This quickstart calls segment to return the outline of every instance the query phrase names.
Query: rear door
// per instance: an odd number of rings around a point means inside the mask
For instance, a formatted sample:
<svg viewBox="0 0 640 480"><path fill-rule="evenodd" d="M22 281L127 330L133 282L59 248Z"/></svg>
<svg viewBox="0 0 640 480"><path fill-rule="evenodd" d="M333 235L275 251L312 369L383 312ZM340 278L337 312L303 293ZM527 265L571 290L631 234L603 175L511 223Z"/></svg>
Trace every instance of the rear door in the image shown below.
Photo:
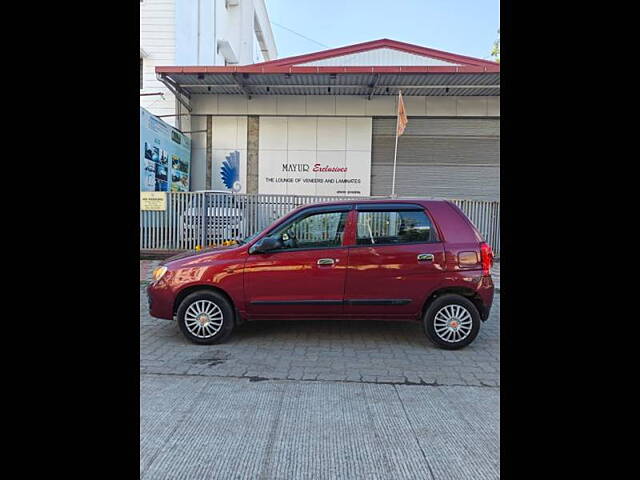
<svg viewBox="0 0 640 480"><path fill-rule="evenodd" d="M402 319L415 316L419 313L428 294L440 285L445 263L443 243L439 239L435 226L422 206L410 204L358 204L354 246L349 247L349 261L345 289L345 313L352 317Z"/></svg>

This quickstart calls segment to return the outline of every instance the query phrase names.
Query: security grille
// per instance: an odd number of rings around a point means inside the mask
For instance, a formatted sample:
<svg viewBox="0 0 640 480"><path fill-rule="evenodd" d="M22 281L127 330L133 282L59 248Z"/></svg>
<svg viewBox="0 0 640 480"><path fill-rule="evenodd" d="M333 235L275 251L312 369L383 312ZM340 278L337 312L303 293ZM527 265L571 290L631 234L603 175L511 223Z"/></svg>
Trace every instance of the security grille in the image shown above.
<svg viewBox="0 0 640 480"><path fill-rule="evenodd" d="M493 118L429 118L409 117L407 128L398 141L396 176L396 192L406 196L425 196L482 200L499 200L500 132L500 120ZM377 117L373 119L372 142L371 195L389 195L391 191L395 142L395 118Z"/></svg>

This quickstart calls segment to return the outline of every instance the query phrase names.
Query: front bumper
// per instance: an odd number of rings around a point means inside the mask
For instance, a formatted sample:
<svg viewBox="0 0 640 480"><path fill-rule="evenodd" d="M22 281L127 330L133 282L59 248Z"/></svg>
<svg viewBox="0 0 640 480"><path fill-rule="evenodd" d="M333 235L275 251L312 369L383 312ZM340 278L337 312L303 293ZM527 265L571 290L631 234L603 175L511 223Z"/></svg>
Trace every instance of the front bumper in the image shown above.
<svg viewBox="0 0 640 480"><path fill-rule="evenodd" d="M152 317L163 319L172 320L173 318L173 296L165 283L161 281L158 283L152 283L147 286L147 293L149 313Z"/></svg>

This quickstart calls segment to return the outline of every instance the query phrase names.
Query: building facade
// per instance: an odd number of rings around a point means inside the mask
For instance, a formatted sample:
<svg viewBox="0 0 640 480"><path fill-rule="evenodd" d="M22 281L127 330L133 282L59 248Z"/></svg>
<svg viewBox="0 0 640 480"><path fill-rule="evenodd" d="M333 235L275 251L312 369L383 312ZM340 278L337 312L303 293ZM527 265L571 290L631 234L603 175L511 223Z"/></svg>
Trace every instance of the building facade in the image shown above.
<svg viewBox="0 0 640 480"><path fill-rule="evenodd" d="M172 87L158 81L155 70L158 65L208 66L243 65L276 59L277 52L264 0L140 0L140 106L179 129L186 131L190 130L189 108L176 100Z"/></svg>
<svg viewBox="0 0 640 480"><path fill-rule="evenodd" d="M396 194L465 199L499 200L500 134L500 67L497 63L385 39L315 53L243 66L160 67L156 69L160 79L174 86L182 102L190 106L192 128L205 134L192 136L192 190L226 189L250 193L363 196L391 194L398 94L402 92L409 120L407 128L398 141L396 183Z"/></svg>

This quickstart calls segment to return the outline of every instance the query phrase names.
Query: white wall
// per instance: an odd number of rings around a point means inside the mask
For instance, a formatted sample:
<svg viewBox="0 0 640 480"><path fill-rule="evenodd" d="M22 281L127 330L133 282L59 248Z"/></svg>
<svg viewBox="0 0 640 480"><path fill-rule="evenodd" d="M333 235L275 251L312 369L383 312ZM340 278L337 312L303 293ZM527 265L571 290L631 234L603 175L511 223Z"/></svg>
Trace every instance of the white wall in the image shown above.
<svg viewBox="0 0 640 480"><path fill-rule="evenodd" d="M266 53L267 60L276 58L277 53L264 0L240 0L237 6L226 7L226 0L144 0L140 5L140 49L144 51L143 62L143 88L140 93L164 93L164 97L158 96L140 96L140 105L156 115L170 115L178 113L176 106L177 102L172 93L156 79L155 66L192 65L225 65L225 57L217 50L217 39L223 38L229 40L241 64L249 64L262 60L262 52ZM185 131L190 129L188 117L163 117L165 121ZM260 31L261 43L256 39L256 29Z"/></svg>
<svg viewBox="0 0 640 480"><path fill-rule="evenodd" d="M217 40L224 40L228 42L233 52L237 64L244 65L254 63L256 50L264 50L272 60L277 54L264 0L237 0L235 5L227 4L226 0L180 0L176 5L175 11L176 37L176 64L183 66L207 65L224 66L226 60L223 52L218 51ZM261 46L256 39L256 28L260 33Z"/></svg>
<svg viewBox="0 0 640 480"><path fill-rule="evenodd" d="M214 121L217 115L270 115L286 117L291 115L318 116L354 116L369 117L369 123L372 116L392 116L396 114L395 96L380 96L369 100L365 97L353 96L254 96L249 100L246 96L236 95L193 95L191 101L194 114L214 115ZM500 116L500 97L418 97L408 96L404 98L408 116ZM193 134L192 139L192 190L205 189L206 162L212 159L206 159L206 134ZM264 142L277 137L267 131L270 120L261 117L260 136L260 149L261 167L263 163L263 155L283 155L275 153L264 153L263 150L279 151L289 151L289 145L285 148L268 148ZM192 130L201 130L206 128L206 116L193 116L192 121ZM302 125L306 119L295 117ZM281 129L279 135L285 135Z"/></svg>
<svg viewBox="0 0 640 480"><path fill-rule="evenodd" d="M247 116L231 116L229 117L216 117L212 119L212 184L211 188L214 190L224 190L228 188L223 185L220 174L220 169L227 156L233 151L238 151L240 156L240 165L239 180L241 188L237 193L246 193L247 163Z"/></svg>
<svg viewBox="0 0 640 480"><path fill-rule="evenodd" d="M161 66L175 65L175 0L145 0L140 5L140 48L144 50L148 56L144 58L143 75L143 88L139 93L147 93L164 92L164 98L157 96L140 96L140 105L155 115L175 114L175 98L167 88L156 79L155 66ZM175 117L166 117L162 119L175 127Z"/></svg>
<svg viewBox="0 0 640 480"><path fill-rule="evenodd" d="M175 9L176 35L176 57L175 64L182 66L207 65L224 65L224 57L217 53L216 40L225 24L227 14L225 6L225 0L179 0Z"/></svg>
<svg viewBox="0 0 640 480"><path fill-rule="evenodd" d="M333 57L299 64L301 66L396 66L400 65L405 66L444 66L459 65L459 64L421 55L404 52L395 49L387 48L380 48L371 50Z"/></svg>
<svg viewBox="0 0 640 480"><path fill-rule="evenodd" d="M375 96L370 100L362 96L336 96L326 95L318 96L290 95L254 96L250 99L242 95L193 95L191 101L194 113L217 115L223 114L262 115L321 115L388 116L396 115L396 96ZM452 96L428 97L406 96L404 100L407 114L413 116L500 116L500 97L474 97L466 96L458 97Z"/></svg>
<svg viewBox="0 0 640 480"><path fill-rule="evenodd" d="M213 158L207 158L206 143L206 133L195 133L191 135L192 144L191 187L192 191L201 190L210 190L212 185L206 185L206 172L207 162L212 162L212 177L213 189L219 189L223 187L215 186L215 182L220 176L220 166L230 152L237 149L240 154L240 181L242 186L241 193L246 193L247 157L247 116L241 116L212 117L212 152ZM197 131L206 130L207 121L205 116L192 116L191 121L191 129Z"/></svg>
<svg viewBox="0 0 640 480"><path fill-rule="evenodd" d="M273 60L278 56L264 0L238 0L238 4L223 9L216 21L218 30L217 39L224 39L229 41L237 59L238 65L248 65L256 62L256 54L268 60ZM256 31L260 31L260 39L256 35ZM224 66L224 60L219 64ZM225 2L222 0L223 6Z"/></svg>

